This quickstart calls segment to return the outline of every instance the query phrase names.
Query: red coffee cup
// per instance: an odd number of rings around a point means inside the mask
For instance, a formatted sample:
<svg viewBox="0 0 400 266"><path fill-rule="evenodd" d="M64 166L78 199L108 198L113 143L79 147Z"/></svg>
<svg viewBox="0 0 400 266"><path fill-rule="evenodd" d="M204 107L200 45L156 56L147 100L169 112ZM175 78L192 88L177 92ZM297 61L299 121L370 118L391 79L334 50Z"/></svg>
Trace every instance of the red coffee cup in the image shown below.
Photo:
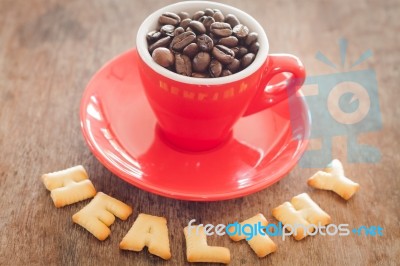
<svg viewBox="0 0 400 266"><path fill-rule="evenodd" d="M231 138L233 126L240 118L263 110L293 95L303 84L305 77L305 70L303 65L297 57L287 54L268 54L269 46L267 37L261 25L253 17L238 9L221 3L202 1L188 1L169 5L154 12L141 24L137 36L137 50L140 58L139 63L140 74L148 100L157 118L159 131L163 138L175 147L187 151L204 151L217 147ZM181 75L166 69L154 62L149 52L146 37L147 33L157 28L158 18L165 12L171 12L178 13L182 11L193 13L206 8L219 9L224 15L233 14L252 31L257 32L260 47L255 59L251 65L243 70L230 76L215 78L194 78ZM287 82L276 84L269 84L275 75L287 72L293 75L287 75Z"/></svg>

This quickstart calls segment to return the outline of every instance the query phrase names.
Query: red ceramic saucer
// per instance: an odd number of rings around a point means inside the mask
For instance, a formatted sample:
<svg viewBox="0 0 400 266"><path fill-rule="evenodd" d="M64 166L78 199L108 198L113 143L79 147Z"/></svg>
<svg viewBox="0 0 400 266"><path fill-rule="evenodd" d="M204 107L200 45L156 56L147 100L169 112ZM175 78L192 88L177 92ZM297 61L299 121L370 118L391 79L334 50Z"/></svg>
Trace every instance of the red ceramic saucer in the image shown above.
<svg viewBox="0 0 400 266"><path fill-rule="evenodd" d="M158 137L155 117L146 99L139 76L137 65L138 56L134 49L121 55L104 66L92 79L86 89L81 103L80 114L83 135L91 150L98 160L113 173L127 182L144 190L171 198L200 201L224 200L244 196L267 187L284 177L295 165L305 151L308 141L310 126L309 112L303 97L299 94L266 110L242 119L235 125L232 140L213 150L200 153L192 153L175 150ZM274 82L280 82L278 76Z"/></svg>

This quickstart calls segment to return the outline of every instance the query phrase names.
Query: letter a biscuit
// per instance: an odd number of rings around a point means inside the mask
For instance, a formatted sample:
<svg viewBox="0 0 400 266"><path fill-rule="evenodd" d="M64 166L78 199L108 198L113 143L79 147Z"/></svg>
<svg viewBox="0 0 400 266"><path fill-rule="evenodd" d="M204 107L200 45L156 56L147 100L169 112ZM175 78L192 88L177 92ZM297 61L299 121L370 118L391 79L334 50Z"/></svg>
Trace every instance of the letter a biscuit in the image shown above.
<svg viewBox="0 0 400 266"><path fill-rule="evenodd" d="M150 253L160 257L166 260L170 259L171 255L168 235L167 220L163 217L154 216L145 214L140 214L136 220L131 228L125 236L120 243L120 248L125 250L140 251L146 246L147 246Z"/></svg>

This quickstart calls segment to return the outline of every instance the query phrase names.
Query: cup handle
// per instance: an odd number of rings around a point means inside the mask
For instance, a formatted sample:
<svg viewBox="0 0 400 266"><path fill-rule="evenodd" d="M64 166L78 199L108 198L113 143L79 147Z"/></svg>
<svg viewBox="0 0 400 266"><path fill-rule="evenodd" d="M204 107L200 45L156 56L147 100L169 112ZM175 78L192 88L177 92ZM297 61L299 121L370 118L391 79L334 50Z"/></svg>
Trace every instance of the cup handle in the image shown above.
<svg viewBox="0 0 400 266"><path fill-rule="evenodd" d="M306 74L305 69L301 61L296 56L288 54L270 54L268 57L264 72L259 85L258 91L243 116L250 115L270 107L288 98L295 93L301 87L304 82ZM285 72L293 74L277 84L271 85L267 85L275 75Z"/></svg>

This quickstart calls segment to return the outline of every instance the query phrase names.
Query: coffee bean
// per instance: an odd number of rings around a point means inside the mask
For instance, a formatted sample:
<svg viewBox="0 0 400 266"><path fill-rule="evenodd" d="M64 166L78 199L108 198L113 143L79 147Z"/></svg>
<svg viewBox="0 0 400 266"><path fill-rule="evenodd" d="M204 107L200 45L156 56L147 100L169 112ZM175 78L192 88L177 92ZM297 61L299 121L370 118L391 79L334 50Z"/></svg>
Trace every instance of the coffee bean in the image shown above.
<svg viewBox="0 0 400 266"><path fill-rule="evenodd" d="M221 77L232 75L232 74L229 70L225 69L224 69L221 74Z"/></svg>
<svg viewBox="0 0 400 266"><path fill-rule="evenodd" d="M233 51L227 47L222 45L217 45L213 48L212 53L212 55L223 64L230 64L233 60L235 55Z"/></svg>
<svg viewBox="0 0 400 266"><path fill-rule="evenodd" d="M230 73L235 73L239 71L241 64L239 60L235 58L231 63L226 66L226 70L227 69L232 72Z"/></svg>
<svg viewBox="0 0 400 266"><path fill-rule="evenodd" d="M180 23L181 19L180 18L177 14L170 12L166 12L162 14L163 15L159 17L159 23L163 25L170 24L176 26Z"/></svg>
<svg viewBox="0 0 400 266"><path fill-rule="evenodd" d="M201 22L202 24L205 19L206 18L208 17L205 15L201 17L197 20L197 21Z"/></svg>
<svg viewBox="0 0 400 266"><path fill-rule="evenodd" d="M241 64L242 68L246 68L247 67L253 62L255 58L255 54L251 53L247 53L247 54L243 56L241 60Z"/></svg>
<svg viewBox="0 0 400 266"><path fill-rule="evenodd" d="M252 44L249 49L250 52L256 54L258 51L260 46L259 42L256 42Z"/></svg>
<svg viewBox="0 0 400 266"><path fill-rule="evenodd" d="M245 39L243 38L247 37L248 33L249 33L249 29L245 26L241 24L239 24L234 27L232 31L233 31L233 33L236 37L240 39Z"/></svg>
<svg viewBox="0 0 400 266"><path fill-rule="evenodd" d="M235 53L235 57L239 59L243 57L244 55L248 53L248 49L247 48L243 46L239 46L239 47L232 48L232 51L233 49Z"/></svg>
<svg viewBox="0 0 400 266"><path fill-rule="evenodd" d="M206 29L202 22L196 21L191 21L189 25L190 28L195 32L199 34L204 34L206 31Z"/></svg>
<svg viewBox="0 0 400 266"><path fill-rule="evenodd" d="M209 72L211 77L219 77L221 75L222 71L222 64L217 60L213 59L210 64L209 68Z"/></svg>
<svg viewBox="0 0 400 266"><path fill-rule="evenodd" d="M205 52L200 52L194 57L193 62L193 70L196 72L202 72L206 71L210 63L211 59L210 54Z"/></svg>
<svg viewBox="0 0 400 266"><path fill-rule="evenodd" d="M196 43L192 43L188 45L183 49L183 54L187 55L188 57L192 58L199 52L199 48L197 44Z"/></svg>
<svg viewBox="0 0 400 266"><path fill-rule="evenodd" d="M207 52L211 51L214 45L213 41L208 35L204 34L203 34L197 37L197 44L200 50L203 51Z"/></svg>
<svg viewBox="0 0 400 266"><path fill-rule="evenodd" d="M216 22L224 22L225 17L224 16L221 11L217 10L218 11L214 11L213 18L214 18Z"/></svg>
<svg viewBox="0 0 400 266"><path fill-rule="evenodd" d="M180 28L181 27L186 30L192 20L189 18L185 18L187 19L182 20L180 24Z"/></svg>
<svg viewBox="0 0 400 266"><path fill-rule="evenodd" d="M149 32L146 36L147 41L151 43L152 43L160 39L162 35L161 32L157 31L153 31Z"/></svg>
<svg viewBox="0 0 400 266"><path fill-rule="evenodd" d="M234 47L238 44L238 40L237 38L233 36L228 36L230 37L225 37L220 39L218 43L219 44L229 47Z"/></svg>
<svg viewBox="0 0 400 266"><path fill-rule="evenodd" d="M201 78L213 78L231 75L240 71L247 67L253 62L260 47L258 40L258 34L254 32L249 33L249 29L240 23L239 19L233 14L224 15L220 10L216 9L207 8L202 11L195 12L192 17L186 12L172 13L174 12L166 12L161 15L158 20L159 24L154 31L150 31L146 36L149 51L154 61L164 67L183 75Z"/></svg>
<svg viewBox="0 0 400 266"><path fill-rule="evenodd" d="M186 76L191 76L192 74L192 66L190 58L188 56L180 54L176 54L175 57L175 68L177 73Z"/></svg>
<svg viewBox="0 0 400 266"><path fill-rule="evenodd" d="M184 19L190 18L190 17L189 13L185 12L179 12L178 15L180 18L182 22Z"/></svg>
<svg viewBox="0 0 400 266"><path fill-rule="evenodd" d="M214 44L217 44L219 40L219 37L212 33L209 33L210 38L213 40Z"/></svg>
<svg viewBox="0 0 400 266"><path fill-rule="evenodd" d="M171 48L175 51L180 51L196 39L196 35L193 32L187 31L183 33L182 33L179 35L174 37L171 43Z"/></svg>
<svg viewBox="0 0 400 266"><path fill-rule="evenodd" d="M205 19L200 20L203 24L205 27L207 32L211 31L210 30L210 28L211 24L215 22L214 18L210 16L204 17L205 16L201 17Z"/></svg>
<svg viewBox="0 0 400 266"><path fill-rule="evenodd" d="M201 18L201 17L205 15L205 12L203 11L198 11L193 15L192 20L197 20Z"/></svg>
<svg viewBox="0 0 400 266"><path fill-rule="evenodd" d="M231 26L227 23L221 22L213 22L210 27L210 31L214 34L220 37L227 37L231 35L232 34L232 30Z"/></svg>
<svg viewBox="0 0 400 266"><path fill-rule="evenodd" d="M240 24L240 22L236 16L232 14L228 14L225 18L225 22L231 25L232 29L233 28L239 24Z"/></svg>
<svg viewBox="0 0 400 266"><path fill-rule="evenodd" d="M161 47L167 47L171 42L172 38L170 36L166 36L166 37L160 39L151 45L149 47L149 52L152 54L155 49Z"/></svg>
<svg viewBox="0 0 400 266"><path fill-rule="evenodd" d="M210 8L206 8L204 11L204 15L207 16L213 16L214 15L214 11Z"/></svg>
<svg viewBox="0 0 400 266"><path fill-rule="evenodd" d="M199 78L209 78L210 76L206 73L201 73L193 72L192 75L192 77Z"/></svg>
<svg viewBox="0 0 400 266"><path fill-rule="evenodd" d="M160 30L161 33L165 36L169 36L173 37L174 35L175 26L167 24L168 25L163 25Z"/></svg>
<svg viewBox="0 0 400 266"><path fill-rule="evenodd" d="M258 37L258 34L256 32L252 32L250 33L249 33L245 40L245 45L249 46L257 41Z"/></svg>
<svg viewBox="0 0 400 266"><path fill-rule="evenodd" d="M186 31L181 27L177 27L179 28L176 28L174 32L174 36L176 36Z"/></svg>
<svg viewBox="0 0 400 266"><path fill-rule="evenodd" d="M152 54L152 57L155 62L164 67L167 68L173 65L174 63L174 55L168 48L160 47L154 50Z"/></svg>

